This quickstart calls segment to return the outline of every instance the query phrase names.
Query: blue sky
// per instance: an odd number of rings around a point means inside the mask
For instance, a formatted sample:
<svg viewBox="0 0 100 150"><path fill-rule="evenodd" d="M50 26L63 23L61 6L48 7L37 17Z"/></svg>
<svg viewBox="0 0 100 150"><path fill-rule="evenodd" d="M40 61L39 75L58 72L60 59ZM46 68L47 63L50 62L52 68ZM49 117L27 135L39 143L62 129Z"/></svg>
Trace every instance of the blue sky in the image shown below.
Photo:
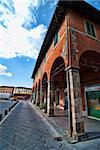
<svg viewBox="0 0 100 150"><path fill-rule="evenodd" d="M31 77L34 66L40 49L47 30L57 2L57 0L0 0L0 85L19 86L32 87L32 81ZM91 4L98 9L100 9L100 0L86 0L87 2Z"/></svg>

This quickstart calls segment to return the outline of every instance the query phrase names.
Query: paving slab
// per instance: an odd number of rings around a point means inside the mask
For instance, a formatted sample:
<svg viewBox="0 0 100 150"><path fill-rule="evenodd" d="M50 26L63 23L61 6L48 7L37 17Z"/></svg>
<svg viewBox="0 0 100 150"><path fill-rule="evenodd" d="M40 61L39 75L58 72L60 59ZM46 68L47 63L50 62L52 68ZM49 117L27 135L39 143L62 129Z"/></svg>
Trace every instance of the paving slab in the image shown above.
<svg viewBox="0 0 100 150"><path fill-rule="evenodd" d="M54 117L49 117L38 108L39 107L33 106L36 111L40 114L40 116L45 118L50 125L52 125L53 128L58 132L59 136L61 136L63 139L64 140L60 143L64 142L63 143L61 148L63 149L74 150L82 150L86 149L93 150L99 150L100 148L100 121L85 117L84 119L85 123L85 126L86 136L87 134L86 138L81 139L81 141L77 143L71 144L70 145L69 140L67 136L67 132L65 131L67 131L68 123L68 117L67 112L65 112L61 111L61 115L60 112L56 112Z"/></svg>
<svg viewBox="0 0 100 150"><path fill-rule="evenodd" d="M50 149L59 149L59 148L61 145L61 143L55 140L54 139L53 134L51 134L51 130L49 129L48 125L44 123L43 118L40 117L29 103L25 102L19 102L15 108L2 123L0 126L0 150L8 150L8 149L12 150L16 149L17 150L38 150L45 150L49 148ZM54 135L55 137L55 134Z"/></svg>
<svg viewBox="0 0 100 150"><path fill-rule="evenodd" d="M56 130L60 130L60 127L56 126L57 125L53 122L55 121L51 121L42 115L41 112L36 109L34 105L33 107L30 103L26 102L19 102L15 108L2 123L0 126L0 150L82 150L86 149L89 150L99 150L100 144L100 138L93 139L88 141L80 142L76 144L72 144L68 143L63 137L62 141L56 139L62 135Z"/></svg>

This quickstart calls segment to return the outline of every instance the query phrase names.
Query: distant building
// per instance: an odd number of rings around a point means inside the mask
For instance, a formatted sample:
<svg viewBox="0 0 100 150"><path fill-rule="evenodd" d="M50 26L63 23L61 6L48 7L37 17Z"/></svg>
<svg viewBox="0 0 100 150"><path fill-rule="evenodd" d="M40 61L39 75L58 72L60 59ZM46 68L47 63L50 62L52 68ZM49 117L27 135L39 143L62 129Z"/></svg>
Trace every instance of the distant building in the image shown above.
<svg viewBox="0 0 100 150"><path fill-rule="evenodd" d="M10 86L0 86L0 93L10 93L10 95L14 95L13 94L14 87Z"/></svg>
<svg viewBox="0 0 100 150"><path fill-rule="evenodd" d="M14 89L13 96L14 94L14 99L20 99L23 100L21 99L25 100L31 97L32 93L32 89L31 88L21 87L15 87Z"/></svg>
<svg viewBox="0 0 100 150"><path fill-rule="evenodd" d="M7 98L6 97L8 98L9 96L9 98L17 100L18 99L29 99L27 98L31 97L32 93L32 89L31 88L23 87L18 87L4 86L0 86L0 98L5 98L3 97Z"/></svg>
<svg viewBox="0 0 100 150"><path fill-rule="evenodd" d="M15 93L19 94L19 93L23 94L24 93L25 94L32 93L32 89L31 88L21 87L16 87L14 88L14 92L12 93L16 94Z"/></svg>

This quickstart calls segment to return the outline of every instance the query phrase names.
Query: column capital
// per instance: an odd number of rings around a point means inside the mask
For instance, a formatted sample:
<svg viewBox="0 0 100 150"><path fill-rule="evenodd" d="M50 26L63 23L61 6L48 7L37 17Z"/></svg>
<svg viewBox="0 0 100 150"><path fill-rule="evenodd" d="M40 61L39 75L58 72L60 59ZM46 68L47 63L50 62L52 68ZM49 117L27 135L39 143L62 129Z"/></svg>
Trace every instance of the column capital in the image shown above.
<svg viewBox="0 0 100 150"><path fill-rule="evenodd" d="M67 71L71 69L74 70L80 70L80 67L78 66L69 66L65 68L65 71Z"/></svg>
<svg viewBox="0 0 100 150"><path fill-rule="evenodd" d="M50 83L54 81L53 80L49 80L46 82Z"/></svg>

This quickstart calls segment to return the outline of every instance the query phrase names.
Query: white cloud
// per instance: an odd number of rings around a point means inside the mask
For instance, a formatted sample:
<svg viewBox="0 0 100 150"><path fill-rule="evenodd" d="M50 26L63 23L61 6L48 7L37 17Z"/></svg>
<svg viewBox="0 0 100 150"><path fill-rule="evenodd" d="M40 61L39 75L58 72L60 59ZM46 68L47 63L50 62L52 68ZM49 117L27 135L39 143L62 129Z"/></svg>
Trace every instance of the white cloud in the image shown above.
<svg viewBox="0 0 100 150"><path fill-rule="evenodd" d="M13 74L7 71L7 67L1 64L0 65L0 75L7 76L7 77L11 77L12 75Z"/></svg>
<svg viewBox="0 0 100 150"><path fill-rule="evenodd" d="M41 24L40 24L29 30L26 30L22 25L27 18L31 21L34 18L33 22L36 22L35 17L35 16L36 15L32 14L34 17L31 17L31 15L29 12L29 6L33 6L34 9L38 8L40 4L44 2L44 0L18 0L14 0L15 14L6 10L2 5L3 15L0 17L2 21L3 19L5 24L6 24L7 28L4 28L1 24L0 29L0 57L3 58L13 58L17 56L24 56L36 59L40 49L44 36L47 30L45 25Z"/></svg>
<svg viewBox="0 0 100 150"><path fill-rule="evenodd" d="M38 54L41 44L43 40L43 37L46 31L46 27L45 26L41 24L42 25L39 25L30 31L25 30L25 29L18 25L16 21L15 21L12 23L13 22L9 23L9 25L8 30L6 30L2 27L0 28L0 32L2 36L0 38L0 57L5 58L13 58L17 56L24 56L32 58L36 58Z"/></svg>

